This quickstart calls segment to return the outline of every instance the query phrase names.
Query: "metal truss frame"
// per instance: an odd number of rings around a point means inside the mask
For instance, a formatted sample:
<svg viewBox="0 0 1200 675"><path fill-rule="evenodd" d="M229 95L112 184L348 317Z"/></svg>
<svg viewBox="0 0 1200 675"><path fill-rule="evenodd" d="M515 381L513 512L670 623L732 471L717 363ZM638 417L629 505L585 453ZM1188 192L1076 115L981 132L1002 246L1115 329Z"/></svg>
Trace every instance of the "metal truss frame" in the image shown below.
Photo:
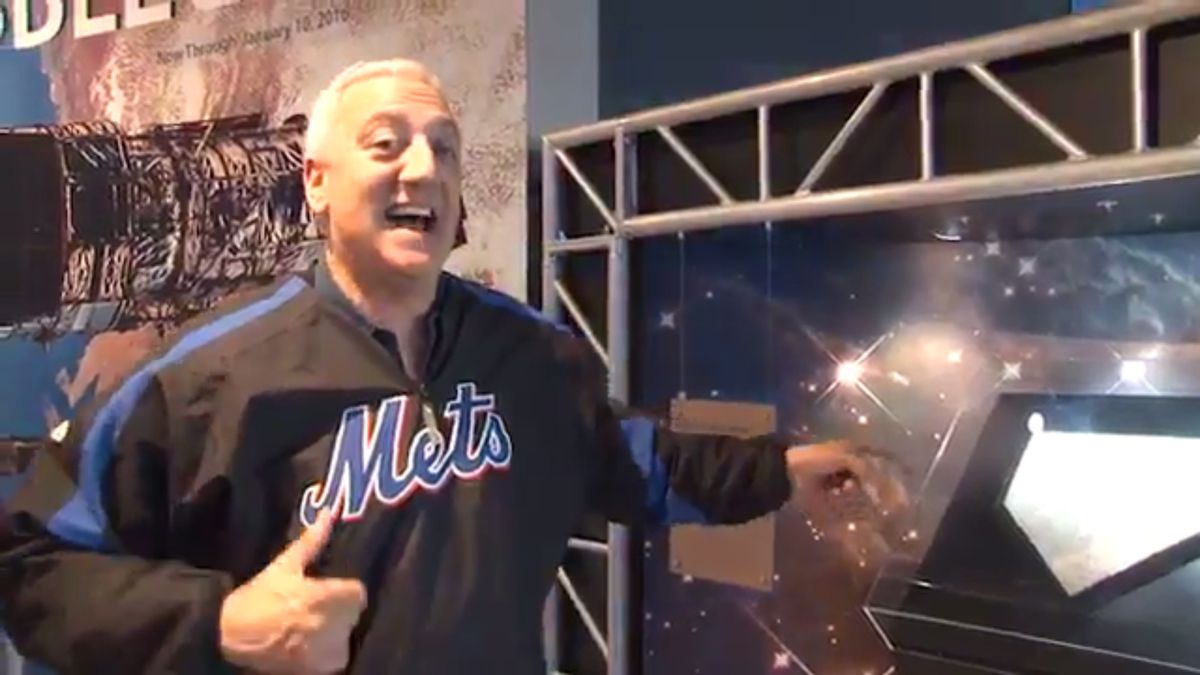
<svg viewBox="0 0 1200 675"><path fill-rule="evenodd" d="M629 247L632 239L734 226L772 227L771 223L1065 190L1119 182L1159 179L1200 173L1200 140L1172 148L1152 148L1149 139L1147 32L1154 28L1200 16L1200 0L1158 0L1083 14L846 67L641 112L542 136L543 312L556 319L568 314L610 369L610 394L619 401L628 398L629 338ZM1130 86L1125 100L1133 112L1127 152L1093 155L990 71L989 64L1013 57L1124 36L1129 40ZM976 173L938 173L935 166L933 75L952 70L964 70L1062 151L1062 160ZM913 78L919 81L920 179L819 191L813 189L890 85ZM607 637L603 634L563 569L558 572L559 583L545 604L545 635L549 672L561 673L557 628L564 590L608 662L608 675L626 675L632 662L629 596L630 536L625 527L609 525L607 543L572 539L570 548L608 556ZM790 196L773 197L769 138L772 106L867 88L868 93ZM756 200L736 201L672 129L675 125L724 117L757 110L757 163L759 194ZM636 187L637 135L656 132L712 193L714 205L638 215ZM563 281L562 259L578 252L607 252L607 341L602 344ZM560 182L565 172L608 225L603 235L569 236L564 232ZM608 205L569 154L574 147L612 142L615 168L614 204Z"/></svg>

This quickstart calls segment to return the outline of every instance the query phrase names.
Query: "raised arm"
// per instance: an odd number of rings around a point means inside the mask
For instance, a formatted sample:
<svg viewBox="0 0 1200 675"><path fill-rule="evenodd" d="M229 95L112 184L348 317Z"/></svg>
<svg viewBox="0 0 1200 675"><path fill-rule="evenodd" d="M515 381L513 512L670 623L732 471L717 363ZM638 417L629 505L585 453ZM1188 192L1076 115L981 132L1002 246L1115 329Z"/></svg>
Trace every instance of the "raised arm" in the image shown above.
<svg viewBox="0 0 1200 675"><path fill-rule="evenodd" d="M733 524L747 521L780 508L791 497L792 485L786 459L788 444L772 436L743 439L729 436L679 433L671 430L665 421L632 412L618 404L609 402L600 404L597 420L603 476L597 498L603 512L616 521L671 525L688 523Z"/></svg>
<svg viewBox="0 0 1200 675"><path fill-rule="evenodd" d="M743 522L779 508L792 494L786 455L788 444L770 435L746 440L729 436L688 434L673 431L665 421L646 414L638 414L607 396L607 371L585 341L562 332L555 336L558 356L569 372L593 461L591 507L609 520L626 523L669 524L694 523L732 524Z"/></svg>

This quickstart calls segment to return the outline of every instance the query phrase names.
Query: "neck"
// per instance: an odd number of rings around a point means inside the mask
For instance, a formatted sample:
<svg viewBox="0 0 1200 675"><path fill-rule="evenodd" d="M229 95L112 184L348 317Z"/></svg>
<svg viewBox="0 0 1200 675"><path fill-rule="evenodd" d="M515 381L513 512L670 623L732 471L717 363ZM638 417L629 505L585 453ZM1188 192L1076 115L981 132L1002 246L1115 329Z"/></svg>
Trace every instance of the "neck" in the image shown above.
<svg viewBox="0 0 1200 675"><path fill-rule="evenodd" d="M373 288L356 277L348 266L332 251L326 251L326 262L332 280L355 308L374 326L392 333L397 339L405 369L410 373L422 372L425 357L426 337L422 327L422 320L429 311L436 295L438 277L416 280L402 287Z"/></svg>

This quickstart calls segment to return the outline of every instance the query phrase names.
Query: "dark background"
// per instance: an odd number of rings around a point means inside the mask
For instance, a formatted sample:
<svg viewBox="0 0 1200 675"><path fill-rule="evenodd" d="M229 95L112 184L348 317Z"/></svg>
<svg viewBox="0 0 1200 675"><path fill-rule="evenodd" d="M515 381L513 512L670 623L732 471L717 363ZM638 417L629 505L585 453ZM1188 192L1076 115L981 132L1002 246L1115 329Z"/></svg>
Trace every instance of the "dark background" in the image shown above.
<svg viewBox="0 0 1200 675"><path fill-rule="evenodd" d="M817 3L776 0L751 0L741 3L677 0L603 0L600 4L600 115L605 118L628 112L794 76L816 70L863 61L1070 14L1072 3L1065 0L906 0L902 2L882 2L878 0L843 0Z"/></svg>

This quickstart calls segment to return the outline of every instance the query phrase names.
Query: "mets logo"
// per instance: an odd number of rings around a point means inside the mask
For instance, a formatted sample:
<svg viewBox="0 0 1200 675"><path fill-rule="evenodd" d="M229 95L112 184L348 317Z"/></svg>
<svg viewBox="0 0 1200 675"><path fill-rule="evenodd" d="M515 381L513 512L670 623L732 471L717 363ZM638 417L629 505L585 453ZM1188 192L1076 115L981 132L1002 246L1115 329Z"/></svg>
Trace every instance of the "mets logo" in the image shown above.
<svg viewBox="0 0 1200 675"><path fill-rule="evenodd" d="M503 420L495 411L495 396L478 395L475 383L460 383L455 398L446 404L442 416L450 421L448 438L427 428L414 432L419 415L417 398L402 395L386 399L374 406L360 405L343 411L324 481L306 486L301 499L299 519L306 526L312 526L320 510L328 508L343 521L361 518L370 502L377 502L389 506L399 506L419 490L437 492L453 477L465 480L477 480L490 470L506 470L511 460L512 442Z"/></svg>

